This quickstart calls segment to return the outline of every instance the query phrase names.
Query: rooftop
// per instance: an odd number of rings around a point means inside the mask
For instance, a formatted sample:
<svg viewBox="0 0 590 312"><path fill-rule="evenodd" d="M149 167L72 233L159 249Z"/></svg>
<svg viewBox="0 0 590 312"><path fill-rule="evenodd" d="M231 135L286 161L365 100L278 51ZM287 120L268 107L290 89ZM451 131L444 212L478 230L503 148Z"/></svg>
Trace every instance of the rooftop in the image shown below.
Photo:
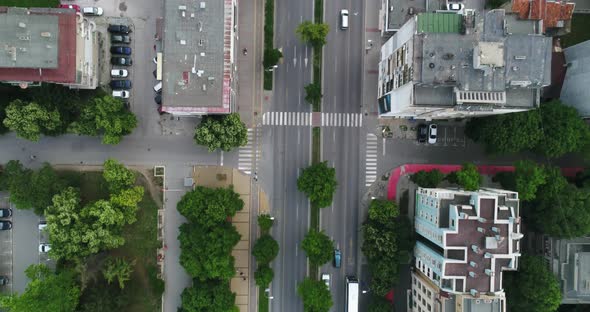
<svg viewBox="0 0 590 312"><path fill-rule="evenodd" d="M562 303L571 304L590 304L590 237L580 237L571 239L554 239L548 238L544 244L546 249L545 256L548 261L550 268L560 281L562 293Z"/></svg>
<svg viewBox="0 0 590 312"><path fill-rule="evenodd" d="M565 61L568 66L565 70L565 76L560 95L561 100L565 104L576 108L582 117L586 118L590 117L590 107L587 100L590 96L590 90L588 87L588 83L590 80L590 41L586 41L564 49Z"/></svg>
<svg viewBox="0 0 590 312"><path fill-rule="evenodd" d="M216 1L206 0L197 1L183 0L165 0L163 74L162 84L163 110L192 113L229 113L231 74L231 34L233 26L233 6L231 0Z"/></svg>
<svg viewBox="0 0 590 312"><path fill-rule="evenodd" d="M446 2L443 0L385 0L387 5L386 10L386 26L389 31L395 31L402 27L413 16L419 13L430 12L442 9Z"/></svg>
<svg viewBox="0 0 590 312"><path fill-rule="evenodd" d="M76 15L74 11L54 8L14 8L0 7L0 39L4 44L4 53L0 53L0 81L42 81L68 83L75 82L76 68Z"/></svg>
<svg viewBox="0 0 590 312"><path fill-rule="evenodd" d="M548 28L559 28L565 26L565 21L571 20L575 5L573 2L554 0L512 0L512 10L519 15L520 18L525 19L542 20L543 32Z"/></svg>

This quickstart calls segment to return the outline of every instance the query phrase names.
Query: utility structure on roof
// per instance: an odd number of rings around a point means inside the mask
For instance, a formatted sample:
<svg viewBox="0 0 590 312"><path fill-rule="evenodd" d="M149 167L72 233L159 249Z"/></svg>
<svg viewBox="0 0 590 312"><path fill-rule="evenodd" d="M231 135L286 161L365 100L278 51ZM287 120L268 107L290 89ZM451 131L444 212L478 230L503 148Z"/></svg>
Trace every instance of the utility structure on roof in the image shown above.
<svg viewBox="0 0 590 312"><path fill-rule="evenodd" d="M161 111L177 115L196 115L227 114L235 111L234 79L235 55L235 12L237 5L236 0L165 0L165 9L163 39L163 57L157 61L162 63L162 102Z"/></svg>
<svg viewBox="0 0 590 312"><path fill-rule="evenodd" d="M541 88L550 84L551 58L551 39L540 32L539 21L518 19L515 14L506 14L504 10L496 10L480 13L466 10L465 15L453 13L421 13L411 19L382 46L378 85L378 104L380 117L389 117L427 119L438 119L489 115L523 111L536 108L540 105Z"/></svg>

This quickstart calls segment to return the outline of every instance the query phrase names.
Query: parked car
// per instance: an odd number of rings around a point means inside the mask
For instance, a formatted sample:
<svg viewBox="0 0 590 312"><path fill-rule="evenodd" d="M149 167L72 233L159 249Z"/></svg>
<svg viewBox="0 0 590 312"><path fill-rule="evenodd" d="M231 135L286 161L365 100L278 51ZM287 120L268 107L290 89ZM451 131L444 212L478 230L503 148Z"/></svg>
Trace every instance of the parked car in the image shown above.
<svg viewBox="0 0 590 312"><path fill-rule="evenodd" d="M116 78L124 78L128 77L128 71L125 69L112 69L111 72L111 77Z"/></svg>
<svg viewBox="0 0 590 312"><path fill-rule="evenodd" d="M162 101L161 94L157 94L154 99L157 104L160 105L162 104Z"/></svg>
<svg viewBox="0 0 590 312"><path fill-rule="evenodd" d="M125 90L113 90L112 92L112 96L116 98L121 98L126 99L130 97L130 92Z"/></svg>
<svg viewBox="0 0 590 312"><path fill-rule="evenodd" d="M329 290L330 286L330 275L327 273L323 273L321 277L324 282L328 288Z"/></svg>
<svg viewBox="0 0 590 312"><path fill-rule="evenodd" d="M160 82L156 84L153 88L156 93L161 93L162 87L162 82Z"/></svg>
<svg viewBox="0 0 590 312"><path fill-rule="evenodd" d="M131 55L132 50L130 47L118 46L114 46L110 48L110 52L113 54L120 54L127 55Z"/></svg>
<svg viewBox="0 0 590 312"><path fill-rule="evenodd" d="M131 66L132 64L132 59L129 57L111 57L111 64L116 65L127 66Z"/></svg>
<svg viewBox="0 0 590 312"><path fill-rule="evenodd" d="M437 125L435 124L430 124L429 127L429 132L428 143L431 144L435 144L437 141Z"/></svg>
<svg viewBox="0 0 590 312"><path fill-rule="evenodd" d="M8 208L3 208L5 209L0 209L0 218L7 218L11 216L12 214L12 210Z"/></svg>
<svg viewBox="0 0 590 312"><path fill-rule="evenodd" d="M459 12L463 11L464 7L465 6L461 3L448 3L447 6L447 10L451 11L455 11Z"/></svg>
<svg viewBox="0 0 590 312"><path fill-rule="evenodd" d="M112 33L118 33L127 34L131 32L131 28L125 25L110 24L108 27L108 31Z"/></svg>
<svg viewBox="0 0 590 312"><path fill-rule="evenodd" d="M0 230L10 230L12 228L12 224L11 221L0 220Z"/></svg>
<svg viewBox="0 0 590 312"><path fill-rule="evenodd" d="M417 130L417 138L418 142L423 143L424 143L427 141L428 137L428 126L424 124L419 124Z"/></svg>
<svg viewBox="0 0 590 312"><path fill-rule="evenodd" d="M0 285L3 286L8 284L9 282L9 278L6 276L0 276Z"/></svg>
<svg viewBox="0 0 590 312"><path fill-rule="evenodd" d="M111 35L111 43L119 43L128 44L132 41L131 40L130 36L126 35Z"/></svg>
<svg viewBox="0 0 590 312"><path fill-rule="evenodd" d="M61 4L58 6L59 8L72 9L76 11L76 12L80 12L80 7L79 5L71 4Z"/></svg>
<svg viewBox="0 0 590 312"><path fill-rule="evenodd" d="M84 7L82 10L83 14L87 16L99 16L103 15L103 9L99 7Z"/></svg>
<svg viewBox="0 0 590 312"><path fill-rule="evenodd" d="M39 231L45 230L44 229L47 227L47 223L45 221L41 221L38 226Z"/></svg>
<svg viewBox="0 0 590 312"><path fill-rule="evenodd" d="M341 264L341 251L339 249L335 249L334 252L334 265L336 268L340 268Z"/></svg>
<svg viewBox="0 0 590 312"><path fill-rule="evenodd" d="M132 85L131 81L129 80L112 80L110 83L111 88L114 89L131 89Z"/></svg>
<svg viewBox="0 0 590 312"><path fill-rule="evenodd" d="M50 244L42 243L40 243L39 246L39 252L42 253L47 253L51 248Z"/></svg>

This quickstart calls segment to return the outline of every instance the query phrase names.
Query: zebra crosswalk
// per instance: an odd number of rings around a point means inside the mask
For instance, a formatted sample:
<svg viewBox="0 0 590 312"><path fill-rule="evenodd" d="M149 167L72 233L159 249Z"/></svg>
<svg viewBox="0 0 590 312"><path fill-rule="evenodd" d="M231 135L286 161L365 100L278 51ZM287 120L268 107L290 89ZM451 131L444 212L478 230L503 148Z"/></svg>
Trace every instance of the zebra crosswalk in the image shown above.
<svg viewBox="0 0 590 312"><path fill-rule="evenodd" d="M262 125L279 126L313 126L312 114L314 113L304 112L268 112L263 115ZM363 119L363 115L359 113L317 113L322 115L317 126L328 127L362 127Z"/></svg>
<svg viewBox="0 0 590 312"><path fill-rule="evenodd" d="M366 186L370 186L376 180L377 174L377 148L378 150L377 141L377 136L369 132L366 139L366 148L365 171L365 180Z"/></svg>
<svg viewBox="0 0 590 312"><path fill-rule="evenodd" d="M244 172L249 175L252 169L252 162L256 155L256 150L252 148L253 130L251 128L247 130L248 143L244 146L239 148L238 163L238 169Z"/></svg>

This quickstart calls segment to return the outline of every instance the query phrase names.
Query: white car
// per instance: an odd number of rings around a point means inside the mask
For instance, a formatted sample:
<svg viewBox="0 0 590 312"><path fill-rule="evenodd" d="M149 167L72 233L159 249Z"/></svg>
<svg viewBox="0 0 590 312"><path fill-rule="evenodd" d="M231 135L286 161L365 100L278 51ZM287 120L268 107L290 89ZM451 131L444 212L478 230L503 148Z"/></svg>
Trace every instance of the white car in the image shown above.
<svg viewBox="0 0 590 312"><path fill-rule="evenodd" d="M116 78L123 78L128 77L128 71L125 69L112 69L111 72L111 77Z"/></svg>
<svg viewBox="0 0 590 312"><path fill-rule="evenodd" d="M435 144L437 141L437 125L435 124L430 124L429 126L429 130L428 143L431 144Z"/></svg>
<svg viewBox="0 0 590 312"><path fill-rule="evenodd" d="M99 16L103 15L103 9L99 7L85 7L82 9L82 13L87 16Z"/></svg>
<svg viewBox="0 0 590 312"><path fill-rule="evenodd" d="M326 273L323 273L321 277L324 282L328 288L329 290L330 286L330 275Z"/></svg>
<svg viewBox="0 0 590 312"><path fill-rule="evenodd" d="M448 3L447 6L447 10L452 11L457 11L458 13L462 12L464 8L464 4L460 3Z"/></svg>
<svg viewBox="0 0 590 312"><path fill-rule="evenodd" d="M39 252L42 253L47 253L51 248L50 244L42 243L39 246Z"/></svg>
<svg viewBox="0 0 590 312"><path fill-rule="evenodd" d="M112 95L113 97L118 98L123 98L125 99L129 98L130 94L129 91L123 90L113 90Z"/></svg>
<svg viewBox="0 0 590 312"><path fill-rule="evenodd" d="M40 231L44 230L47 226L47 223L43 221L44 222L40 222L38 226L39 230Z"/></svg>

